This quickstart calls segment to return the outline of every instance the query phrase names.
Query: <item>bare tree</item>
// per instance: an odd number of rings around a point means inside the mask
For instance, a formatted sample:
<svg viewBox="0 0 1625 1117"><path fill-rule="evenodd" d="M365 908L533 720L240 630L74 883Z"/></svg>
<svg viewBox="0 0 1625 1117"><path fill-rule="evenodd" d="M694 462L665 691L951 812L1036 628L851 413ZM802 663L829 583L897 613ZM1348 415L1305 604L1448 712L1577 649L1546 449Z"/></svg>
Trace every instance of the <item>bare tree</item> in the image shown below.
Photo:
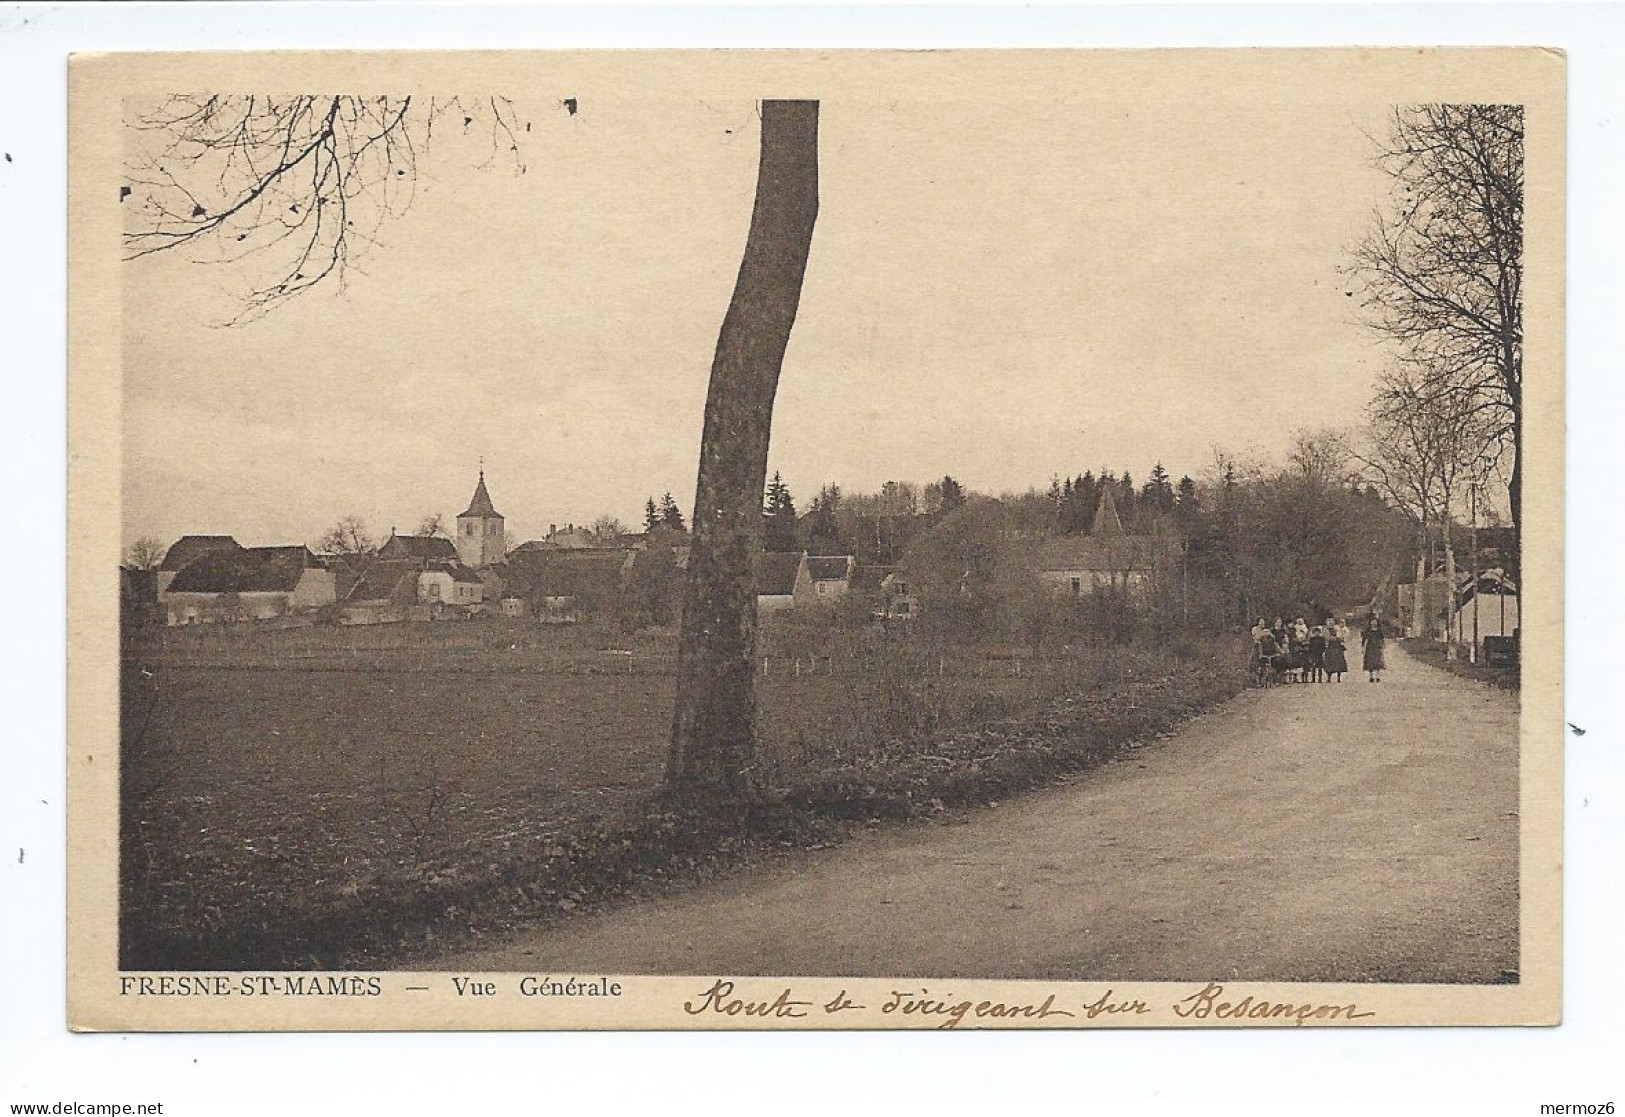
<svg viewBox="0 0 1625 1117"><path fill-rule="evenodd" d="M501 98L420 103L408 97L303 96L290 98L176 96L129 119L133 142L128 183L120 190L128 212L124 243L129 260L184 249L200 260L261 264L269 278L252 282L237 322L262 315L327 280L340 282L357 251L376 245L382 224L409 205L418 162L445 121L491 140L491 158L510 153L520 174L520 136L530 129ZM760 106L760 162L754 209L733 296L719 334L706 401L679 658L678 697L669 747L668 785L681 796L715 800L746 790L754 740L753 662L756 616L753 576L773 403L783 358L797 311L818 208L817 101L763 101ZM327 553L354 554L366 531L344 521L322 541ZM574 99L560 103L574 115Z"/></svg>
<svg viewBox="0 0 1625 1117"><path fill-rule="evenodd" d="M1415 382L1419 403L1453 415L1471 414L1490 432L1492 445L1513 455L1508 486L1514 528L1521 526L1522 434L1521 390L1524 155L1524 119L1521 105L1429 104L1395 109L1387 138L1379 142L1378 165L1394 181L1387 206L1375 214L1370 232L1354 250L1350 270L1361 283L1360 297L1370 326L1396 343L1399 358L1419 374Z"/></svg>
<svg viewBox="0 0 1625 1117"><path fill-rule="evenodd" d="M624 523L614 516L608 515L601 515L593 523L591 529L592 534L599 543L605 545L614 545L618 543L620 538L628 533L628 529Z"/></svg>
<svg viewBox="0 0 1625 1117"><path fill-rule="evenodd" d="M1418 527L1420 536L1416 590L1416 617L1424 619L1426 579L1432 568L1433 529L1437 528L1444 554L1446 583L1453 596L1456 579L1452 514L1459 495L1470 483L1483 483L1495 459L1486 450L1496 444L1496 421L1464 395L1433 392L1428 372L1413 365L1402 365L1384 375L1370 409L1370 448L1361 456L1369 474ZM1447 656L1454 657L1454 645L1447 647Z"/></svg>
<svg viewBox="0 0 1625 1117"><path fill-rule="evenodd" d="M1292 471L1307 483L1322 486L1340 485L1348 481L1350 452L1345 437L1333 429L1301 429L1294 432L1292 448L1289 452L1288 461Z"/></svg>
<svg viewBox="0 0 1625 1117"><path fill-rule="evenodd" d="M348 515L341 519L323 536L318 545L319 551L324 554L341 557L349 557L369 554L376 549L376 543L369 535L364 519L357 515Z"/></svg>
<svg viewBox="0 0 1625 1117"><path fill-rule="evenodd" d="M126 553L126 563L132 570L147 571L155 569L162 563L167 549L155 538L148 535L135 540Z"/></svg>
<svg viewBox="0 0 1625 1117"><path fill-rule="evenodd" d="M451 538L450 533L446 527L443 513L435 512L425 516L416 530L419 536L434 538Z"/></svg>
<svg viewBox="0 0 1625 1117"><path fill-rule="evenodd" d="M691 524L693 537L680 637L676 707L668 754L667 785L680 797L733 797L747 791L755 744L754 653L757 615L753 568L761 537L760 495L765 487L772 411L782 364L797 311L819 205L818 146L818 101L765 101L761 103L760 159L753 212L734 292L719 333L704 415L699 474Z"/></svg>

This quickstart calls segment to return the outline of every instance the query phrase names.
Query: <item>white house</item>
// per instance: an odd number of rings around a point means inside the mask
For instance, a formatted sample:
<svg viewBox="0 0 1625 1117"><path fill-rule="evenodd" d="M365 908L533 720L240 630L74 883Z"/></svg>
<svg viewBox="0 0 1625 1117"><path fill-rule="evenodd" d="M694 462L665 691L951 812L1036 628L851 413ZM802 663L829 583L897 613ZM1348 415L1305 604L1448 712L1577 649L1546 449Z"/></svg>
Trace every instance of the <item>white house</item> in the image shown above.
<svg viewBox="0 0 1625 1117"><path fill-rule="evenodd" d="M485 584L479 574L460 563L446 563L432 566L420 572L417 581L417 600L420 605L438 605L458 607L468 607L480 604L484 601Z"/></svg>
<svg viewBox="0 0 1625 1117"><path fill-rule="evenodd" d="M855 568L854 556L812 556L808 555L799 568L794 593L796 604L834 604L849 591Z"/></svg>

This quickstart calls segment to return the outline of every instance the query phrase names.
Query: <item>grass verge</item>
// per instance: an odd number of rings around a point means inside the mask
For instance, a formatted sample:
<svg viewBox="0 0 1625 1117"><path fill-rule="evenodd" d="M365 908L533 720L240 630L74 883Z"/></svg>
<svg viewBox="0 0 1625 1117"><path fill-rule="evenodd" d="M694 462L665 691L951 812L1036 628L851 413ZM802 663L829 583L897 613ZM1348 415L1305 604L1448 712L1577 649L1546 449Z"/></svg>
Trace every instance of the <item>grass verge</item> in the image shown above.
<svg viewBox="0 0 1625 1117"><path fill-rule="evenodd" d="M1505 667L1489 667L1482 664L1469 663L1465 658L1465 654L1454 660L1447 659L1444 645L1431 640L1420 638L1409 638L1402 641L1402 646L1413 658L1434 668L1447 671L1455 675L1499 688L1515 691L1520 689L1520 671L1517 666Z"/></svg>

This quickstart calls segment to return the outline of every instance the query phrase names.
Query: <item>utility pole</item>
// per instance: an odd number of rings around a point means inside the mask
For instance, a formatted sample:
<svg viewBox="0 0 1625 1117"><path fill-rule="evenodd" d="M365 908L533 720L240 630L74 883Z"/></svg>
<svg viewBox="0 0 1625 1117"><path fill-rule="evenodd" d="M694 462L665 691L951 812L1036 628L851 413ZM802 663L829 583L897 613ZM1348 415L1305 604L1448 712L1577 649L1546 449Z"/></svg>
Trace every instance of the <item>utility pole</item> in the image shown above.
<svg viewBox="0 0 1625 1117"><path fill-rule="evenodd" d="M1477 532L1477 501L1479 482L1475 480L1469 483L1471 527L1470 539L1472 579L1473 637L1469 652L1469 663L1476 665L1480 638L1479 625L1480 591L1480 579Z"/></svg>

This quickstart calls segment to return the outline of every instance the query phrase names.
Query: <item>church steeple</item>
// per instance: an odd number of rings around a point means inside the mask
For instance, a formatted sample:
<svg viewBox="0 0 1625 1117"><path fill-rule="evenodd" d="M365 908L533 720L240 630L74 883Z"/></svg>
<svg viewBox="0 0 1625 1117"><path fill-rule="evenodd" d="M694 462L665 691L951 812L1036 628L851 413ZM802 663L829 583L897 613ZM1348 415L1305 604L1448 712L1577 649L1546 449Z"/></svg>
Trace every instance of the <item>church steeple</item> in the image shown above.
<svg viewBox="0 0 1625 1117"><path fill-rule="evenodd" d="M459 518L468 517L490 517L503 518L496 511L489 495L485 482L483 467L479 472L477 485L468 508Z"/></svg>
<svg viewBox="0 0 1625 1117"><path fill-rule="evenodd" d="M476 486L468 508L457 517L456 544L460 560L466 565L478 569L503 561L506 555L504 518L496 511L486 486L482 462Z"/></svg>

